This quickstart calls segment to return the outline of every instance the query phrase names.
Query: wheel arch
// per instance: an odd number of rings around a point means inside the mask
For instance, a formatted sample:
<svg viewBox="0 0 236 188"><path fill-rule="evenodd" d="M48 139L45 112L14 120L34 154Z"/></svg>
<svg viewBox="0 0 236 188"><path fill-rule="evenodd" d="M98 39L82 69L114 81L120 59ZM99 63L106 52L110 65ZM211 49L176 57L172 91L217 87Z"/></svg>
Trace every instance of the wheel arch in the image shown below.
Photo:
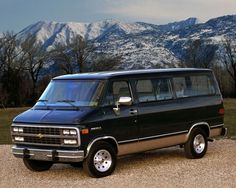
<svg viewBox="0 0 236 188"><path fill-rule="evenodd" d="M208 123L206 122L199 122L194 124L193 124L189 130L187 134L187 139L188 139L191 133L194 128L199 127L203 130L205 131L207 137L211 136L210 135L210 127Z"/></svg>
<svg viewBox="0 0 236 188"><path fill-rule="evenodd" d="M110 136L102 136L104 137L100 137L96 138L89 143L86 150L86 154L85 158L87 157L90 151L90 150L95 143L99 141L104 141L110 144L114 147L116 154L118 153L118 143L116 139L114 137Z"/></svg>

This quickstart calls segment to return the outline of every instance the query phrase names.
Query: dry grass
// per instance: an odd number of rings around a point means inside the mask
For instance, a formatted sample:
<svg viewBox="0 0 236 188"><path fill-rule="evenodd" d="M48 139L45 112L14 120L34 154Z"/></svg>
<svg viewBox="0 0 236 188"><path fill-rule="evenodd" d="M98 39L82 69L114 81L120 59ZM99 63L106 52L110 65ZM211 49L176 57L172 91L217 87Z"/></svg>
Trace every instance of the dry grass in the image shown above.
<svg viewBox="0 0 236 188"><path fill-rule="evenodd" d="M12 122L13 118L22 112L28 109L29 108L8 108L6 109L0 109L0 140L0 144L7 144L11 143L10 128L10 126Z"/></svg>
<svg viewBox="0 0 236 188"><path fill-rule="evenodd" d="M224 100L225 112L225 119L224 117L225 127L227 127L229 129L228 132L228 136L231 137L233 136L234 138L236 135L236 99L226 99Z"/></svg>

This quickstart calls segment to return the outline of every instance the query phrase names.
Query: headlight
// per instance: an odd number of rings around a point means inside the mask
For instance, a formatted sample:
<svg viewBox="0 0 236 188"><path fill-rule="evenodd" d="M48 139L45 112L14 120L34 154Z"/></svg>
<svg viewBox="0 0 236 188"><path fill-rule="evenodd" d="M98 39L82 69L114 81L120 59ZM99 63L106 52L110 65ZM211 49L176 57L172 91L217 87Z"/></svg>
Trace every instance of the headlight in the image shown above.
<svg viewBox="0 0 236 188"><path fill-rule="evenodd" d="M21 137L17 136L13 138L15 139L13 140L23 142L24 141L24 137Z"/></svg>
<svg viewBox="0 0 236 188"><path fill-rule="evenodd" d="M19 133L23 133L23 128L19 128L18 131Z"/></svg>
<svg viewBox="0 0 236 188"><path fill-rule="evenodd" d="M23 133L23 128L21 127L13 127L13 132L18 133Z"/></svg>
<svg viewBox="0 0 236 188"><path fill-rule="evenodd" d="M77 144L77 140L75 139L64 139L64 144L74 145Z"/></svg>
<svg viewBox="0 0 236 188"><path fill-rule="evenodd" d="M19 128L18 127L14 127L13 130L13 132L18 132L19 130Z"/></svg>
<svg viewBox="0 0 236 188"><path fill-rule="evenodd" d="M70 134L73 135L77 135L77 134L76 130L70 130Z"/></svg>
<svg viewBox="0 0 236 188"><path fill-rule="evenodd" d="M63 135L77 135L77 131L72 129L64 129L63 131Z"/></svg>
<svg viewBox="0 0 236 188"><path fill-rule="evenodd" d="M69 135L70 133L70 131L68 130L63 130L63 134L65 135Z"/></svg>

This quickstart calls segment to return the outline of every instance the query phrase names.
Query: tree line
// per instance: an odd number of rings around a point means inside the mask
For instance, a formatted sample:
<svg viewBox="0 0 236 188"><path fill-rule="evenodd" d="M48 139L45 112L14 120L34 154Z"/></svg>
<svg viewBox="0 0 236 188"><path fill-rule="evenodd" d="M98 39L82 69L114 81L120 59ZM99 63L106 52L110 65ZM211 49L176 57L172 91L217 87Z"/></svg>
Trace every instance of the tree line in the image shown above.
<svg viewBox="0 0 236 188"><path fill-rule="evenodd" d="M104 53L95 54L96 46L92 43L79 36L75 36L68 44L57 44L52 50L46 50L42 44L38 43L36 37L29 35L23 39L19 40L16 34L6 31L0 39L0 107L30 105L34 104L49 82L51 78L60 75L86 72L105 71L111 70L120 65L121 57L117 56L108 55ZM92 57L93 61L88 59Z"/></svg>
<svg viewBox="0 0 236 188"><path fill-rule="evenodd" d="M97 53L96 51L97 47L92 41L87 41L79 35L74 37L71 41L66 44L57 44L50 50L46 50L37 40L34 36L29 35L23 39L19 40L16 34L10 32L5 32L0 39L0 107L20 106L29 105L33 105L46 87L52 77L64 74L69 74L87 72L105 71L117 69L121 63L122 56L107 55L106 53ZM218 46L209 41L205 41L201 39L189 40L183 59L182 57L181 67L208 68L212 69L214 71L222 92L225 97L236 97L236 47L230 38L226 38L222 41L222 45ZM216 53L217 49L221 53ZM218 58L217 54L221 54Z"/></svg>

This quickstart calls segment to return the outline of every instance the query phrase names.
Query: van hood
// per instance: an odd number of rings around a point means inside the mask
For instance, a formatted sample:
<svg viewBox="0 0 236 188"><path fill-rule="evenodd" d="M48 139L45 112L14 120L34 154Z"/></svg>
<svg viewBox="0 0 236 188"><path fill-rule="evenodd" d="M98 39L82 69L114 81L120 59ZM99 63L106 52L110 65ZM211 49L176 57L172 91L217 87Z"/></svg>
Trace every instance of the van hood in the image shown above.
<svg viewBox="0 0 236 188"><path fill-rule="evenodd" d="M78 124L89 114L93 111L95 110L90 108L78 110L47 110L37 109L31 108L33 109L30 109L17 116L13 121L15 123L33 123L52 124Z"/></svg>

